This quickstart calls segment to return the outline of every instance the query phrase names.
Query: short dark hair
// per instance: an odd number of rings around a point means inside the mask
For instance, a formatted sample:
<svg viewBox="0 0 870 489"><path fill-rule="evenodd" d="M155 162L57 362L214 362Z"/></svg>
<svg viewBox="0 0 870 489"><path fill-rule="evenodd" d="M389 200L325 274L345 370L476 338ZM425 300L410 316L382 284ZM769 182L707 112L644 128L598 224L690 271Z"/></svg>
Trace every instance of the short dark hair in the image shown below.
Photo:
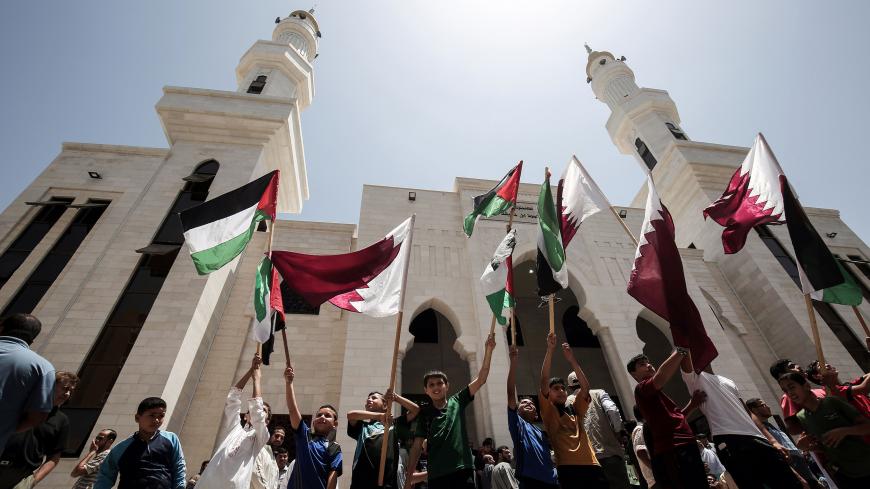
<svg viewBox="0 0 870 489"><path fill-rule="evenodd" d="M633 407L633 413L635 417L638 421L643 421L643 417L640 409L638 405L636 403Z"/></svg>
<svg viewBox="0 0 870 489"><path fill-rule="evenodd" d="M137 415L142 415L146 411L151 409L160 408L166 409L167 405L165 401L161 398L157 397L147 397L140 402L137 408Z"/></svg>
<svg viewBox="0 0 870 489"><path fill-rule="evenodd" d="M509 447L505 445L501 445L496 448L496 453L502 454L501 453L502 451L507 449L507 450L511 449Z"/></svg>
<svg viewBox="0 0 870 489"><path fill-rule="evenodd" d="M285 434L285 436L287 432L287 428L283 425L277 425L272 428L272 433L273 433L279 430L283 431Z"/></svg>
<svg viewBox="0 0 870 489"><path fill-rule="evenodd" d="M41 322L34 316L30 314L19 313L15 313L3 319L0 323L1 328L0 335L5 336L14 337L24 341L30 346L41 331Z"/></svg>
<svg viewBox="0 0 870 489"><path fill-rule="evenodd" d="M288 450L286 448L282 447L278 447L273 449L273 453L276 455L281 454L288 454Z"/></svg>
<svg viewBox="0 0 870 489"><path fill-rule="evenodd" d="M111 429L104 429L99 432L107 432L107 438L111 440L115 440L117 437L117 433L115 430Z"/></svg>
<svg viewBox="0 0 870 489"><path fill-rule="evenodd" d="M752 410L760 406L763 401L759 398L749 398L745 403L748 409Z"/></svg>
<svg viewBox="0 0 870 489"><path fill-rule="evenodd" d="M808 380L812 382L817 385L822 385L822 378L820 366L818 360L815 360L808 365L805 369L805 374Z"/></svg>
<svg viewBox="0 0 870 489"><path fill-rule="evenodd" d="M792 362L787 359L778 359L770 366L769 371L772 377L777 380L785 373L790 370L789 366Z"/></svg>
<svg viewBox="0 0 870 489"><path fill-rule="evenodd" d="M807 385L807 378L803 375L799 373L795 372L787 372L780 376L777 380L781 382L786 380L795 382L801 385Z"/></svg>
<svg viewBox="0 0 870 489"><path fill-rule="evenodd" d="M320 406L317 410L318 411L319 411L324 408L330 409L333 413L335 419L337 420L338 417L336 408L330 404L325 404Z"/></svg>
<svg viewBox="0 0 870 489"><path fill-rule="evenodd" d="M484 439L482 443L482 446L487 446L487 445L491 446L494 445L494 441L493 438L488 437Z"/></svg>
<svg viewBox="0 0 870 489"><path fill-rule="evenodd" d="M376 394L382 397L380 398L385 398L385 396L382 392L378 391L371 391L367 396L367 398L370 397L375 394Z"/></svg>
<svg viewBox="0 0 870 489"><path fill-rule="evenodd" d="M552 377L549 381L549 387L554 387L552 386L560 384L564 387L566 383L564 379L560 377Z"/></svg>
<svg viewBox="0 0 870 489"><path fill-rule="evenodd" d="M439 370L432 370L423 375L423 383L424 389L428 384L428 380L431 378L438 378L442 379L445 384L449 383L448 379L445 373Z"/></svg>
<svg viewBox="0 0 870 489"><path fill-rule="evenodd" d="M631 358L627 364L627 369L629 373L633 373L636 369L639 362L644 361L648 363L650 362L649 358L645 355L641 353Z"/></svg>

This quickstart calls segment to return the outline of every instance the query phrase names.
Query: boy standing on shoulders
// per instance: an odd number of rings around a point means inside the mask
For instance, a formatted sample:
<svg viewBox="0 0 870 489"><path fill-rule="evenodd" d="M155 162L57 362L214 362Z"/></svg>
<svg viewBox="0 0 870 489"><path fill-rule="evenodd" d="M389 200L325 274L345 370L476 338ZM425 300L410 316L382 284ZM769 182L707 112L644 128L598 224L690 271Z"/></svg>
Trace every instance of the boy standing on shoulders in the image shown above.
<svg viewBox="0 0 870 489"><path fill-rule="evenodd" d="M507 382L508 426L516 455L516 474L521 489L557 489L556 471L551 459L549 442L541 429L533 424L537 419L537 410L532 400L527 398L517 403L515 382L518 354L517 346L512 346L510 350L510 367Z"/></svg>
<svg viewBox="0 0 870 489"><path fill-rule="evenodd" d="M439 371L431 371L424 375L423 381L425 392L433 403L421 410L410 455L408 467L416 467L421 451L423 440L428 440L428 489L475 489L474 460L468 444L467 428L464 415L465 408L472 402L476 393L486 382L489 372L492 352L495 347L495 334L490 334L486 341L484 360L477 377L465 388L447 399L449 384L446 374ZM404 488L409 489L414 483L410 477Z"/></svg>
<svg viewBox="0 0 870 489"><path fill-rule="evenodd" d="M583 420L591 400L589 393L589 383L567 342L562 344L562 351L565 358L571 366L579 382L579 389L572 405L566 405L567 395L565 379L555 377L550 379L550 373L553 353L556 348L556 335L551 333L547 336L547 349L542 366L540 382L539 399L542 420L554 449L559 486L564 489L582 487L608 489L608 483L594 453L584 428Z"/></svg>
<svg viewBox="0 0 870 489"><path fill-rule="evenodd" d="M119 489L183 489L186 485L185 461L177 434L160 430L166 413L166 402L158 397L148 397L139 403L135 417L139 430L113 448L100 467L99 474L93 489L112 489L120 473L120 481L118 485Z"/></svg>
<svg viewBox="0 0 870 489"><path fill-rule="evenodd" d="M292 365L285 368L286 398L291 425L290 429L294 432L296 455L294 467L291 473L288 488L297 489L336 489L338 478L342 473L342 456L340 447L337 443L329 441L328 437L337 425L337 410L332 406L327 404L320 407L314 415L311 429L303 419L297 404L293 385L294 371Z"/></svg>
<svg viewBox="0 0 870 489"><path fill-rule="evenodd" d="M354 456L351 485L349 489L366 489L379 487L377 483L383 439L385 417L389 414L391 405L395 401L407 409L407 414L393 418L390 428L389 444L384 474L384 488L397 489L397 476L399 448L398 443L410 429L410 424L416 417L420 408L411 401L390 391L385 395L375 391L368 395L364 411L350 411L347 415L348 423L347 432L348 436L357 440L357 446Z"/></svg>
<svg viewBox="0 0 870 489"><path fill-rule="evenodd" d="M261 382L260 355L255 355L248 370L231 389L227 397L223 414L220 435L220 444L197 483L197 487L201 489L219 488L248 489L251 483L255 459L269 439L267 425L270 411L261 398ZM253 379L253 388L252 397L247 400L248 411L245 415L244 427L240 421L243 390L249 379Z"/></svg>

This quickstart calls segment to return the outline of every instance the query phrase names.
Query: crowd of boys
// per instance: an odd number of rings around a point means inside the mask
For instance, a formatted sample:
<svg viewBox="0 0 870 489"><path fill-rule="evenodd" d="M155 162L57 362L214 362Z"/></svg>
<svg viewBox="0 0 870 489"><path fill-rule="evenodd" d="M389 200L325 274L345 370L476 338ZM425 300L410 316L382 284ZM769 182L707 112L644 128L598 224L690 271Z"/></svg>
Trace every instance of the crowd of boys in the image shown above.
<svg viewBox="0 0 870 489"><path fill-rule="evenodd" d="M519 352L511 346L506 401L509 431L514 450L504 444L495 449L491 438L477 454L470 447L465 411L488 378L496 336L488 336L480 370L472 382L453 393L447 376L442 371L428 371L422 381L428 401L421 406L391 391L369 393L363 409L347 412L347 435L356 441L349 489L384 487L394 489L484 489L627 488L635 485L657 489L788 489L834 487L845 489L870 488L870 375L842 383L834 366L814 363L805 370L790 360L778 360L769 370L784 392L780 403L785 427L772 422L772 410L762 399L743 400L734 380L695 368L688 350L678 347L657 369L644 354L630 359L626 368L635 381L635 421L624 422L618 407L604 390L593 389L569 345L549 334L536 398L518 398L515 379ZM333 435L339 423L337 410L327 403L317 408L310 423L304 420L296 400L293 366L284 371L286 398L295 456L293 461L283 446L287 428L269 429L272 407L261 398L261 356L255 355L248 369L228 393L215 452L194 477L187 478L182 446L176 434L161 429L167 408L165 401L153 396L141 401L134 416L138 431L117 443L117 433L110 429L100 431L72 472L75 489L179 489L195 487L199 489L335 489L342 474L343 454ZM66 446L70 422L59 408L70 397L80 381L74 373L58 371L28 348L42 327L34 316L14 315L0 323L0 392L3 396L0 420L0 489L30 489L53 470ZM662 390L678 372L692 395L686 406L678 407ZM710 437L697 438L686 420L693 410L700 410L709 425ZM558 348L572 369L567 380L550 376L551 361ZM382 453L386 454L383 486L378 484ZM404 408L402 416L391 417L394 402ZM252 382L251 396L245 399L244 388Z"/></svg>

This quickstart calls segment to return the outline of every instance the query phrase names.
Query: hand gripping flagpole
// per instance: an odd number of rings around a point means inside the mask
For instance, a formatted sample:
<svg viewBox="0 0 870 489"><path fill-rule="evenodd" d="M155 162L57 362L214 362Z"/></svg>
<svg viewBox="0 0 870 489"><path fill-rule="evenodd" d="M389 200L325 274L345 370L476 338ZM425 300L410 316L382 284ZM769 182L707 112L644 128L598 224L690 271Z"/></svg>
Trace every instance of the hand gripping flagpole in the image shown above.
<svg viewBox="0 0 870 489"><path fill-rule="evenodd" d="M395 388L398 354L400 341L405 295L410 258L416 215L412 213L409 234L405 241L403 241L402 246L408 246L408 256L403 273L401 293L399 303L399 309L396 321L396 331L394 340L392 361L389 386L388 392L393 392ZM378 475L378 486L382 488L384 484L385 464L387 455L387 451L390 444L389 437L389 431L392 420L392 401L386 408L383 425L384 427Z"/></svg>

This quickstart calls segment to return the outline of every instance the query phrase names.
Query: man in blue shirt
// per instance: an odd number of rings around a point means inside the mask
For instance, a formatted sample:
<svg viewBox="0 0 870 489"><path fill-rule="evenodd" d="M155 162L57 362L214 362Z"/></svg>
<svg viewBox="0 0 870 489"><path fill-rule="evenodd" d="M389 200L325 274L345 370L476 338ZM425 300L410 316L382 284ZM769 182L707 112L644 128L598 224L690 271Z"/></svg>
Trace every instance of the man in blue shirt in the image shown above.
<svg viewBox="0 0 870 489"><path fill-rule="evenodd" d="M19 313L8 317L0 324L0 372L4 372L0 379L0 397L3 401L0 405L0 453L4 449L9 438L14 432L21 432L33 428L46 420L53 407L55 375L55 369L51 363L34 352L29 348L41 330L41 322L32 315Z"/></svg>
<svg viewBox="0 0 870 489"><path fill-rule="evenodd" d="M514 444L514 450L516 461L516 475L522 489L558 489L556 471L550 455L551 447L543 431L532 423L537 420L537 410L531 399L526 398L517 403L515 382L518 352L516 346L512 346L510 350L510 367L507 382L508 410L508 423L510 434Z"/></svg>

